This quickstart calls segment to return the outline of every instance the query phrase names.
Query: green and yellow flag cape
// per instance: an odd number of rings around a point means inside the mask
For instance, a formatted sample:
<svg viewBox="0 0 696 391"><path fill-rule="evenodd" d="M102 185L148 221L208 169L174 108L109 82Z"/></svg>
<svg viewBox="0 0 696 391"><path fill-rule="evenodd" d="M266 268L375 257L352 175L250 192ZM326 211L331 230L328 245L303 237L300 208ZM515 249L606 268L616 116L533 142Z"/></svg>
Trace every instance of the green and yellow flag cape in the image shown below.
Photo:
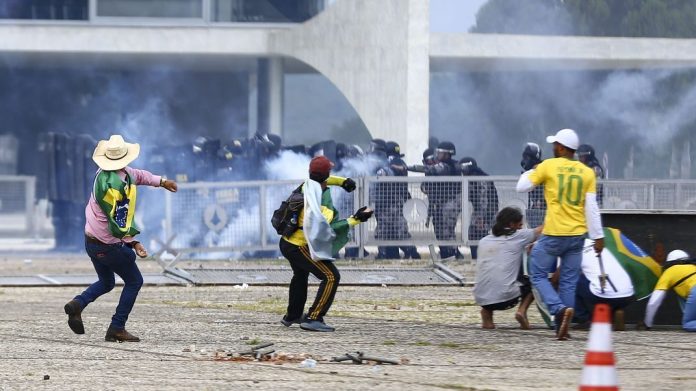
<svg viewBox="0 0 696 391"><path fill-rule="evenodd" d="M96 176L93 189L95 198L100 207L107 217L110 232L113 236L118 238L131 237L140 233L134 221L136 201L137 195L136 186L133 182L131 177L126 171L126 181L124 182L119 176L117 171L106 171L100 170Z"/></svg>

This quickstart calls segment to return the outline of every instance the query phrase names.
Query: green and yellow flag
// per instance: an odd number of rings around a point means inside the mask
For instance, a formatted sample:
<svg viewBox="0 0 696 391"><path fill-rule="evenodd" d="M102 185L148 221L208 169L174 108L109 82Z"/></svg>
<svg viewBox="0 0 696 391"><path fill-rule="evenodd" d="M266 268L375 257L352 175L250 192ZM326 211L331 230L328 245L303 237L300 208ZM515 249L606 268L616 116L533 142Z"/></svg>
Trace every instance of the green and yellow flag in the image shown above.
<svg viewBox="0 0 696 391"><path fill-rule="evenodd" d="M605 247L617 260L630 277L634 287L636 300L642 300L651 294L662 271L660 265L617 229L613 228L604 228L605 242Z"/></svg>
<svg viewBox="0 0 696 391"><path fill-rule="evenodd" d="M134 219L137 193L135 184L133 184L131 176L126 172L126 182L122 180L116 171L106 171L100 170L95 179L94 188L94 195L96 200L100 207L107 217L110 231L113 236L118 238L131 237L141 233L136 226Z"/></svg>

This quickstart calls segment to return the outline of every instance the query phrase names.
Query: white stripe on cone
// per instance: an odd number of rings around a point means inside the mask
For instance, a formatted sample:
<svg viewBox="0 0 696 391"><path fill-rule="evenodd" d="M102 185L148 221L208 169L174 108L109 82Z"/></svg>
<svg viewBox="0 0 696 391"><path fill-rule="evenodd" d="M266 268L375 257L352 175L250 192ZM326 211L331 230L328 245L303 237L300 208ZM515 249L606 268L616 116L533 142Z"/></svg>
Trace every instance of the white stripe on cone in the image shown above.
<svg viewBox="0 0 696 391"><path fill-rule="evenodd" d="M596 365L592 360L597 359L602 363L602 355L606 359L610 354L613 358L612 337L612 325L605 319L610 318L610 307L606 304L597 304L594 311L593 322L591 326L585 357L588 362L583 368L580 386L581 391L584 388L600 387L618 390L618 378L615 366L615 363L611 365ZM598 357L594 357L593 353L598 353ZM597 319L602 319L602 321L597 321Z"/></svg>
<svg viewBox="0 0 696 391"><path fill-rule="evenodd" d="M602 366L586 365L583 369L581 385L586 386L618 386L618 379L615 368L614 366Z"/></svg>
<svg viewBox="0 0 696 391"><path fill-rule="evenodd" d="M612 333L611 325L607 323L592 323L587 347L587 351L602 352L612 352L612 340L611 331Z"/></svg>

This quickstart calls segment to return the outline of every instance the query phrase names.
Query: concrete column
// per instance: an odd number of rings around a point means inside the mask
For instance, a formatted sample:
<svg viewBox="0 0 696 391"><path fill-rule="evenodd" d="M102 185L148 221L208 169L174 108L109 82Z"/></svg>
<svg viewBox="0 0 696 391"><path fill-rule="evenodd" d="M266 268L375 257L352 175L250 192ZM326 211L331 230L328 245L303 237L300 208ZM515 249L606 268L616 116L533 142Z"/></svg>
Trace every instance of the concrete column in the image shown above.
<svg viewBox="0 0 696 391"><path fill-rule="evenodd" d="M268 132L269 126L270 99L269 60L266 58L262 58L257 61L257 127L253 130L252 135L258 131L264 134Z"/></svg>
<svg viewBox="0 0 696 391"><path fill-rule="evenodd" d="M259 59L257 63L257 125L252 134L258 130L263 133L269 133L282 134L282 129L284 82L283 60L279 57Z"/></svg>
<svg viewBox="0 0 696 391"><path fill-rule="evenodd" d="M249 71L248 78L248 136L252 136L258 128L258 67L254 67L253 69Z"/></svg>
<svg viewBox="0 0 696 391"><path fill-rule="evenodd" d="M429 0L337 0L320 15L289 31L273 32L269 38L269 48L271 52L294 57L308 64L326 76L344 95L354 108L373 136L399 142L408 160L418 159L426 147L429 133Z"/></svg>
<svg viewBox="0 0 696 391"><path fill-rule="evenodd" d="M269 110L268 130L269 132L283 136L283 125L282 123L284 107L283 103L284 91L284 76L283 59L280 57L274 57L269 60L269 66L268 70L269 76L268 84L269 92Z"/></svg>

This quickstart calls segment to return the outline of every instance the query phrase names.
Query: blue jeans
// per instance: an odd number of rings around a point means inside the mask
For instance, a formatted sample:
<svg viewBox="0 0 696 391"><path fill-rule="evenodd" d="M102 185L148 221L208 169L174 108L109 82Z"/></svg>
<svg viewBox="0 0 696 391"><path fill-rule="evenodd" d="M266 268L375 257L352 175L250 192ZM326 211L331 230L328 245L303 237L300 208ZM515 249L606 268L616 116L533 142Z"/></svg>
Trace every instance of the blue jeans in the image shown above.
<svg viewBox="0 0 696 391"><path fill-rule="evenodd" d="M685 301L683 309L683 319L682 321L683 329L687 331L696 332L696 285L691 290Z"/></svg>
<svg viewBox="0 0 696 391"><path fill-rule="evenodd" d="M143 283L143 278L136 264L136 254L131 248L123 244L104 245L86 241L85 246L87 254L89 255L99 279L91 285L83 292L75 298L83 308L104 294L112 290L115 285L115 273L125 282L116 311L112 318L111 327L118 330L124 329L126 322L135 302L140 289Z"/></svg>
<svg viewBox="0 0 696 391"><path fill-rule="evenodd" d="M579 323L591 320L594 306L599 303L604 303L609 305L612 309L612 313L617 310L625 308L635 300L633 296L626 297L606 298L596 296L590 289L590 283L583 273L580 274L576 290L575 308L575 317Z"/></svg>
<svg viewBox="0 0 696 391"><path fill-rule="evenodd" d="M580 273L582 258L582 253L585 236L552 236L542 235L539 240L534 246L531 254L530 275L532 283L536 288L551 314L555 315L561 309L567 307L575 307L575 291ZM558 293L553 287L548 278L549 273L553 273L557 267L557 257L561 257L559 287Z"/></svg>

